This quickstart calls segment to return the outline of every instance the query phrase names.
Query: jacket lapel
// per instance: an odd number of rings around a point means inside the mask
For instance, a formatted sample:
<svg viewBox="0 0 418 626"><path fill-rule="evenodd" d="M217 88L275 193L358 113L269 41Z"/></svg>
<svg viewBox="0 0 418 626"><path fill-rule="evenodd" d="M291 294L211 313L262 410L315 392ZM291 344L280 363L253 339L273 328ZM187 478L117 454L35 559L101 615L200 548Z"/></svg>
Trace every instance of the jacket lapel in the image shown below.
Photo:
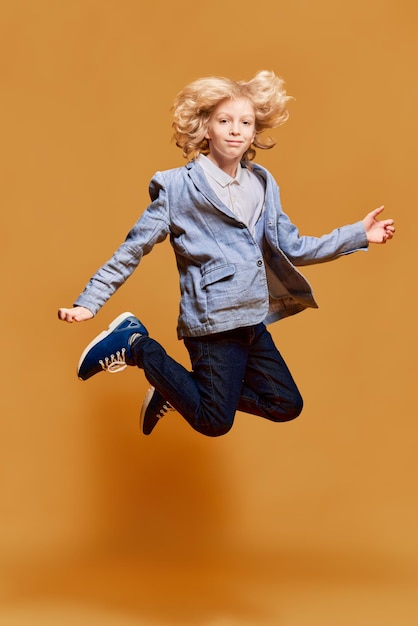
<svg viewBox="0 0 418 626"><path fill-rule="evenodd" d="M197 161L194 160L185 165L189 172L190 177L198 191L217 209L228 216L236 220L237 219L233 212L225 205L224 205L208 183L203 170Z"/></svg>

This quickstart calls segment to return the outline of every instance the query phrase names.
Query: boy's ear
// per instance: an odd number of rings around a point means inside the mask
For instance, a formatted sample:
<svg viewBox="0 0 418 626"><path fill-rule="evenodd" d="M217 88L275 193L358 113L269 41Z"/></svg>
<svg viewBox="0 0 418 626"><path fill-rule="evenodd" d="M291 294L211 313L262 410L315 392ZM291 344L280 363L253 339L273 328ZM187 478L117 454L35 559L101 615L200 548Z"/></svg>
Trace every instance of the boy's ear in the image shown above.
<svg viewBox="0 0 418 626"><path fill-rule="evenodd" d="M206 121L206 131L204 137L206 140L210 140L209 125L208 121L207 123Z"/></svg>

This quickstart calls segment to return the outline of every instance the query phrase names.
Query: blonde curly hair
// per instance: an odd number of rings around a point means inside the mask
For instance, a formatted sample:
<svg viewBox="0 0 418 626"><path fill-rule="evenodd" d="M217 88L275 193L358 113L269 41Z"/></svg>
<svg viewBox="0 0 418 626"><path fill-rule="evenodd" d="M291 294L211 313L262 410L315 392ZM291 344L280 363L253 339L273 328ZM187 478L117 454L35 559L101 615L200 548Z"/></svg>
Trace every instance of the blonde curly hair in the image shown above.
<svg viewBox="0 0 418 626"><path fill-rule="evenodd" d="M258 72L250 81L235 81L222 77L208 77L195 80L178 93L173 104L173 117L174 139L178 147L182 149L184 157L190 160L197 157L201 154L209 154L209 144L205 136L211 114L217 105L225 99L246 98L251 102L255 111L255 125L256 135L252 145L261 149L270 149L276 144L275 140L270 137L260 138L260 133L267 129L276 127L284 123L288 118L289 114L286 108L286 104L289 99L284 88L284 81L273 72L265 70ZM256 156L256 150L251 146L243 156L242 161L250 161Z"/></svg>

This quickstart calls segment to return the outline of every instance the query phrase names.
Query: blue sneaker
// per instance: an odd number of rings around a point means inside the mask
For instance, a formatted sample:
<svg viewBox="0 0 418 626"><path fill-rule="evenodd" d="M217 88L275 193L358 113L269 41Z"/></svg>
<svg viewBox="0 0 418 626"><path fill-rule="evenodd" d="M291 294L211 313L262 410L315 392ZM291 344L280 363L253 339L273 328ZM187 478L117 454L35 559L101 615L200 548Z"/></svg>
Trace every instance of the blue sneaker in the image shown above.
<svg viewBox="0 0 418 626"><path fill-rule="evenodd" d="M142 335L148 335L148 332L138 319L129 312L125 312L118 316L109 326L107 330L99 334L85 349L80 358L77 372L80 379L85 380L102 371L107 371L111 373L115 373L123 370L129 365L134 365L131 352L131 346L134 340Z"/></svg>
<svg viewBox="0 0 418 626"><path fill-rule="evenodd" d="M169 411L174 411L174 409L154 387L149 387L142 406L140 418L140 424L142 432L146 435L150 435L159 420Z"/></svg>

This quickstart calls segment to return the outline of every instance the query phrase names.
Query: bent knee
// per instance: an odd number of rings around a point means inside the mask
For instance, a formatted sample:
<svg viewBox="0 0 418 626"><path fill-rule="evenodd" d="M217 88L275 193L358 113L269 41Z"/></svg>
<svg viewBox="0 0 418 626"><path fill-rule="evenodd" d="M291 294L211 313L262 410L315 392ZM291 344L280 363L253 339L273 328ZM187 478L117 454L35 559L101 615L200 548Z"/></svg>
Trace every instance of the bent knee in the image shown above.
<svg viewBox="0 0 418 626"><path fill-rule="evenodd" d="M295 396L293 403L289 408L287 412L287 420L292 420L298 417L301 413L303 409L303 399L299 394L296 398Z"/></svg>
<svg viewBox="0 0 418 626"><path fill-rule="evenodd" d="M289 421L299 417L303 409L303 401L302 401L297 405L293 406L286 414L286 416L285 421Z"/></svg>
<svg viewBox="0 0 418 626"><path fill-rule="evenodd" d="M223 424L221 425L217 425L211 426L210 431L205 433L205 434L210 437L217 437L222 436L226 434L231 430L232 426L232 424Z"/></svg>
<svg viewBox="0 0 418 626"><path fill-rule="evenodd" d="M214 438L219 437L226 434L230 431L232 427L232 423L228 424L223 423L221 424L211 423L209 424L205 424L205 426L193 425L194 429L206 436Z"/></svg>
<svg viewBox="0 0 418 626"><path fill-rule="evenodd" d="M273 421L280 422L290 421L297 418L301 413L303 409L303 399L299 394L293 397L291 402L282 403L274 413L271 418Z"/></svg>

